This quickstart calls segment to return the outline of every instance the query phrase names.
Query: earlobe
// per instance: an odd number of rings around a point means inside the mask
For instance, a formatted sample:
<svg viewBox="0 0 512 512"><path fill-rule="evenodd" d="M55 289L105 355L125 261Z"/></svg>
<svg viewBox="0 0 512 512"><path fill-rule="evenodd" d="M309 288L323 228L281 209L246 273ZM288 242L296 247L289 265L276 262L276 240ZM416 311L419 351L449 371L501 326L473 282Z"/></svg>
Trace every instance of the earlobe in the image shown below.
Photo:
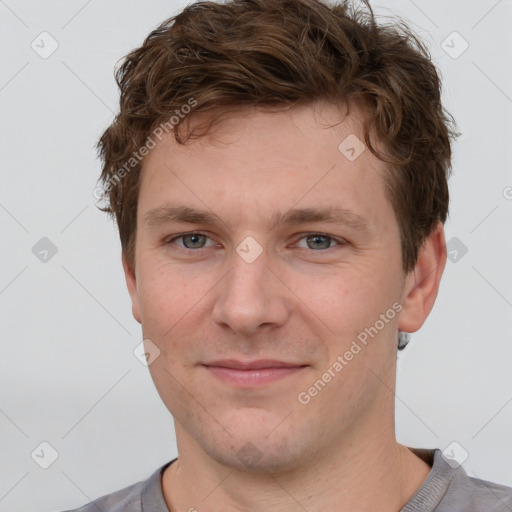
<svg viewBox="0 0 512 512"><path fill-rule="evenodd" d="M124 254L122 254L122 263L124 271L127 286L130 296L132 304L132 314L137 322L141 323L140 305L138 295L135 271L128 263Z"/></svg>
<svg viewBox="0 0 512 512"><path fill-rule="evenodd" d="M419 251L416 265L409 273L406 278L402 298L403 309L400 314L398 329L409 333L417 331L423 324L433 308L439 288L440 282L446 263L446 245L443 225L439 222L434 230L424 242Z"/></svg>

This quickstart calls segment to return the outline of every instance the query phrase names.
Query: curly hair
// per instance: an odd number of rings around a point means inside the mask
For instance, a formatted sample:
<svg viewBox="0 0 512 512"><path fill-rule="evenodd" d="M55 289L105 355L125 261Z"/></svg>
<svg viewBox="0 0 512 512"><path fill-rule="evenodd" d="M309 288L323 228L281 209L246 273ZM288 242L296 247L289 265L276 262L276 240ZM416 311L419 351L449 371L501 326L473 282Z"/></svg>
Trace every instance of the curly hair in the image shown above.
<svg viewBox="0 0 512 512"><path fill-rule="evenodd" d="M201 0L188 6L180 13L164 21L146 37L142 45L126 55L114 75L120 91L120 111L96 144L102 163L102 198L109 202L101 209L117 221L123 254L131 268L135 268L135 244L138 195L143 158L155 144L154 136L161 138L162 128L173 133L177 144L185 144L191 138L202 136L227 113L255 107L271 112L318 100L361 105L364 115L364 142L374 155L388 164L385 182L387 196L393 207L400 230L403 268L406 273L414 268L420 247L439 221L446 222L449 201L448 180L451 170L451 140L458 136L453 118L441 104L441 79L425 45L400 18L392 24L378 24L367 0L363 0L364 8L356 8L348 0L334 4L319 0L227 0L222 3ZM210 122L201 133L185 129L196 112L207 112Z"/></svg>

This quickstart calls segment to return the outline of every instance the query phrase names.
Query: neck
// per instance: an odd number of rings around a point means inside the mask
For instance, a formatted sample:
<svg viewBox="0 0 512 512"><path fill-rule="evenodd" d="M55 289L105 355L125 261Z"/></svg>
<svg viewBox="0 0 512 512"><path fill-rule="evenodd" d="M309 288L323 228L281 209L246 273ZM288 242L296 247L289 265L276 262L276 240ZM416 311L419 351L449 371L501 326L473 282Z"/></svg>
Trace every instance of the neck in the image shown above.
<svg viewBox="0 0 512 512"><path fill-rule="evenodd" d="M194 509L211 512L230 510L258 512L277 509L281 512L296 511L302 507L309 512L322 511L329 507L342 512L346 511L368 512L376 510L383 512L396 512L403 507L425 480L431 468L408 448L397 443L393 435L391 439L382 432L376 437L368 437L365 432L359 432L358 438L335 450L310 458L306 463L287 473L254 472L234 470L218 463L209 457L185 435L186 442L180 444L179 428L176 428L180 458L167 468L162 479L164 498L171 512Z"/></svg>

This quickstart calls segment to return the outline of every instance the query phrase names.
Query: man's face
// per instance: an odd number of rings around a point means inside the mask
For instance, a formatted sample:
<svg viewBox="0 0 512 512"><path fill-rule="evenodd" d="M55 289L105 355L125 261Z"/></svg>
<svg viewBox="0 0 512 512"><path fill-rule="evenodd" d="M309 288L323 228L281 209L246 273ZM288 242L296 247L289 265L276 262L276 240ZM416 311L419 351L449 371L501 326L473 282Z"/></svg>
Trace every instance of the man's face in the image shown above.
<svg viewBox="0 0 512 512"><path fill-rule="evenodd" d="M284 113L250 112L224 121L207 136L179 146L170 135L156 146L145 160L138 203L135 274L125 267L135 317L142 325L144 339L152 340L147 351L159 354L149 367L160 396L175 419L179 450L205 454L226 466L242 468L255 463L261 470L285 470L343 447L343 443L364 436L368 440L383 433L392 423L397 335L404 281L398 223L384 187L385 166L366 149L360 155L354 136L363 139L355 108L347 118L331 104L322 104L315 110L311 107L296 107ZM186 220L154 213L157 208L198 210L213 217L214 224L192 215ZM225 369L235 362L263 367L272 359L274 366L293 365L292 369L259 370ZM337 210L341 214L332 221L295 212L290 223L290 211Z"/></svg>

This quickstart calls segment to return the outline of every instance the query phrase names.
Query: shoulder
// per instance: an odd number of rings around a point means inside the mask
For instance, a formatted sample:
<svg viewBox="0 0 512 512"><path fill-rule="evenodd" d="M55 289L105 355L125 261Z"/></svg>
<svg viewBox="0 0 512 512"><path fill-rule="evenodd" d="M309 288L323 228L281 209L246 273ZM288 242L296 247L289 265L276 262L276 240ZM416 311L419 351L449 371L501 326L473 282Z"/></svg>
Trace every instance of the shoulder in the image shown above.
<svg viewBox="0 0 512 512"><path fill-rule="evenodd" d="M141 498L144 482L138 482L127 487L107 495L105 495L76 509L65 511L63 512L98 512L99 509L103 512L141 512Z"/></svg>
<svg viewBox="0 0 512 512"><path fill-rule="evenodd" d="M148 509L157 512L169 512L164 501L161 486L161 476L164 469L176 459L175 459L158 468L147 480L140 481L124 488L98 498L78 508L62 512L141 512Z"/></svg>
<svg viewBox="0 0 512 512"><path fill-rule="evenodd" d="M507 486L484 480L468 476L462 468L458 468L459 470L450 485L446 499L447 504L453 503L454 506L462 507L469 512L493 511L494 512L510 512L512 509L512 488Z"/></svg>
<svg viewBox="0 0 512 512"><path fill-rule="evenodd" d="M421 512L425 511L440 512L498 512L512 512L512 488L507 486L469 476L461 466L451 459L446 459L440 449L427 450L413 449L415 453L432 466L432 470L422 485L401 512Z"/></svg>

